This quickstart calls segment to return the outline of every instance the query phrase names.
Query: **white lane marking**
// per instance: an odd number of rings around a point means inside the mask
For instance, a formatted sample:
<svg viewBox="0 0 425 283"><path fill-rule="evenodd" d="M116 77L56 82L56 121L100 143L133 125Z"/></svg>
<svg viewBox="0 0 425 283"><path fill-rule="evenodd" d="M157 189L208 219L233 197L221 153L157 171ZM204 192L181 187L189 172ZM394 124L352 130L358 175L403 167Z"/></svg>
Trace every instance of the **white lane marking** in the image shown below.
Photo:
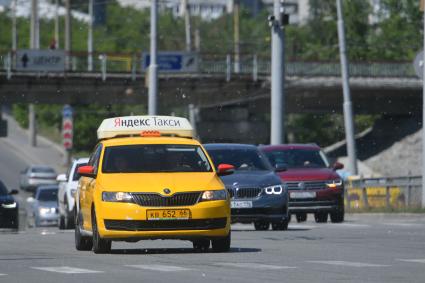
<svg viewBox="0 0 425 283"><path fill-rule="evenodd" d="M230 263L216 263L213 265L219 266L223 266L241 268L247 269L266 270L275 270L290 269L294 269L298 267L288 266L280 266L264 264L252 263L232 263L228 262Z"/></svg>
<svg viewBox="0 0 425 283"><path fill-rule="evenodd" d="M128 267L147 270L165 272L170 272L187 271L192 269L177 266L161 265L125 265Z"/></svg>
<svg viewBox="0 0 425 283"><path fill-rule="evenodd" d="M336 224L332 224L331 227L335 227L338 228L336 227L353 228L367 228L371 227L371 225L363 224L347 223L340 223Z"/></svg>
<svg viewBox="0 0 425 283"><path fill-rule="evenodd" d="M45 230L40 233L40 234L44 236L45 235L55 235L56 233L57 232L45 231Z"/></svg>
<svg viewBox="0 0 425 283"><path fill-rule="evenodd" d="M0 276L6 276L8 274L4 274L0 273Z"/></svg>
<svg viewBox="0 0 425 283"><path fill-rule="evenodd" d="M103 271L99 271L86 269L75 268L66 266L61 266L57 267L30 267L33 269L45 271L60 273L71 274L78 274L97 273L103 273Z"/></svg>
<svg viewBox="0 0 425 283"><path fill-rule="evenodd" d="M292 229L314 229L318 227L316 226L304 225L290 224L289 223L289 228Z"/></svg>
<svg viewBox="0 0 425 283"><path fill-rule="evenodd" d="M306 262L313 263L324 264L341 266L354 267L360 267L358 268L365 267L389 267L390 265L375 264L358 262L339 261L308 261Z"/></svg>
<svg viewBox="0 0 425 283"><path fill-rule="evenodd" d="M424 263L425 265L425 259L395 259L398 261L404 262L419 263Z"/></svg>
<svg viewBox="0 0 425 283"><path fill-rule="evenodd" d="M384 225L391 226L409 227L424 227L424 225L423 224L413 223L401 223L393 222L389 222L387 223L383 223Z"/></svg>

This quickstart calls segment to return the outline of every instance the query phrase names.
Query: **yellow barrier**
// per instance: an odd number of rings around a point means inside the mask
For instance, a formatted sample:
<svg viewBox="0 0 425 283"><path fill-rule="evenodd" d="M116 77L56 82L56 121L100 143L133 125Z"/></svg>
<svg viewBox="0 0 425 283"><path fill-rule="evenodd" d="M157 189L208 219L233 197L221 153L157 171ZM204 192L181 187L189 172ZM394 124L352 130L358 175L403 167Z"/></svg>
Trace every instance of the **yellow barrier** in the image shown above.
<svg viewBox="0 0 425 283"><path fill-rule="evenodd" d="M369 208L386 208L387 206L386 196L387 192L385 187L369 187L366 189L367 195L367 202ZM348 199L350 204L349 209L359 209L366 208L365 205L363 193L363 189L359 188L347 189L346 206ZM400 188L396 187L390 187L389 203L392 208L397 208L405 206L405 198L404 194Z"/></svg>

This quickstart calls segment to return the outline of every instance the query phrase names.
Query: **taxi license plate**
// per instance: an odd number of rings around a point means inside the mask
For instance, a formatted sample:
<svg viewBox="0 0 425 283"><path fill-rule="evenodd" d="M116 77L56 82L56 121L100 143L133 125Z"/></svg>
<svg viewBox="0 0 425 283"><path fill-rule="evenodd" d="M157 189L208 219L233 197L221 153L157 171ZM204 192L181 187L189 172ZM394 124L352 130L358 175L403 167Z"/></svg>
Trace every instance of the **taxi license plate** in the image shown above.
<svg viewBox="0 0 425 283"><path fill-rule="evenodd" d="M302 199L315 198L316 196L316 192L290 192L290 198L295 199Z"/></svg>
<svg viewBox="0 0 425 283"><path fill-rule="evenodd" d="M190 218L190 210L188 209L167 209L165 210L147 210L147 220L185 220Z"/></svg>
<svg viewBox="0 0 425 283"><path fill-rule="evenodd" d="M253 201L231 201L231 208L251 208L253 207L252 202Z"/></svg>

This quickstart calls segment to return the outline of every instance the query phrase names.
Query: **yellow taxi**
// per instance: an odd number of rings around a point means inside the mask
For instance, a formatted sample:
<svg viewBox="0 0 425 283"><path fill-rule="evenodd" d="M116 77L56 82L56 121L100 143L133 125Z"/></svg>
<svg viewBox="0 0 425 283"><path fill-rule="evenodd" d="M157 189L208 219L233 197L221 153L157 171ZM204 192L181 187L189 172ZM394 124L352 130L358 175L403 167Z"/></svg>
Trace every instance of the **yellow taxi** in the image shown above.
<svg viewBox="0 0 425 283"><path fill-rule="evenodd" d="M200 143L193 138L192 127L186 118L162 116L129 116L107 119L103 121L97 132L99 141L92 154L87 166L80 167L78 172L81 176L76 194L75 226L75 244L77 250L92 250L96 253L110 253L112 241L123 241L134 242L145 239L176 239L192 241L195 249L206 252L211 245L214 252L225 252L229 250L231 241L229 196L219 176L230 174L234 171L233 165L221 164L216 171L207 153Z"/></svg>

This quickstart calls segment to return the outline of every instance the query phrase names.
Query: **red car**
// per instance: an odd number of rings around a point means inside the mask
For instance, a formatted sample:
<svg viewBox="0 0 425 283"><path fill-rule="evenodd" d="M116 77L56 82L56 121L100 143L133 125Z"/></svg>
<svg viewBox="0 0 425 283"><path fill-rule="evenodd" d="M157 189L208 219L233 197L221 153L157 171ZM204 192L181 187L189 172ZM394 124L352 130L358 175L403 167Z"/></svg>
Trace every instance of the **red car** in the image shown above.
<svg viewBox="0 0 425 283"><path fill-rule="evenodd" d="M342 180L335 170L343 169L343 164L337 162L331 166L325 155L317 145L313 144L287 144L283 145L277 145L261 146L260 148L275 167L286 167L287 170L277 173L283 181L287 184L289 193L289 210L291 214L295 214L298 222L306 221L307 217L307 213L313 213L316 222L321 223L327 222L329 214L332 223L339 223L344 221L344 185Z"/></svg>

